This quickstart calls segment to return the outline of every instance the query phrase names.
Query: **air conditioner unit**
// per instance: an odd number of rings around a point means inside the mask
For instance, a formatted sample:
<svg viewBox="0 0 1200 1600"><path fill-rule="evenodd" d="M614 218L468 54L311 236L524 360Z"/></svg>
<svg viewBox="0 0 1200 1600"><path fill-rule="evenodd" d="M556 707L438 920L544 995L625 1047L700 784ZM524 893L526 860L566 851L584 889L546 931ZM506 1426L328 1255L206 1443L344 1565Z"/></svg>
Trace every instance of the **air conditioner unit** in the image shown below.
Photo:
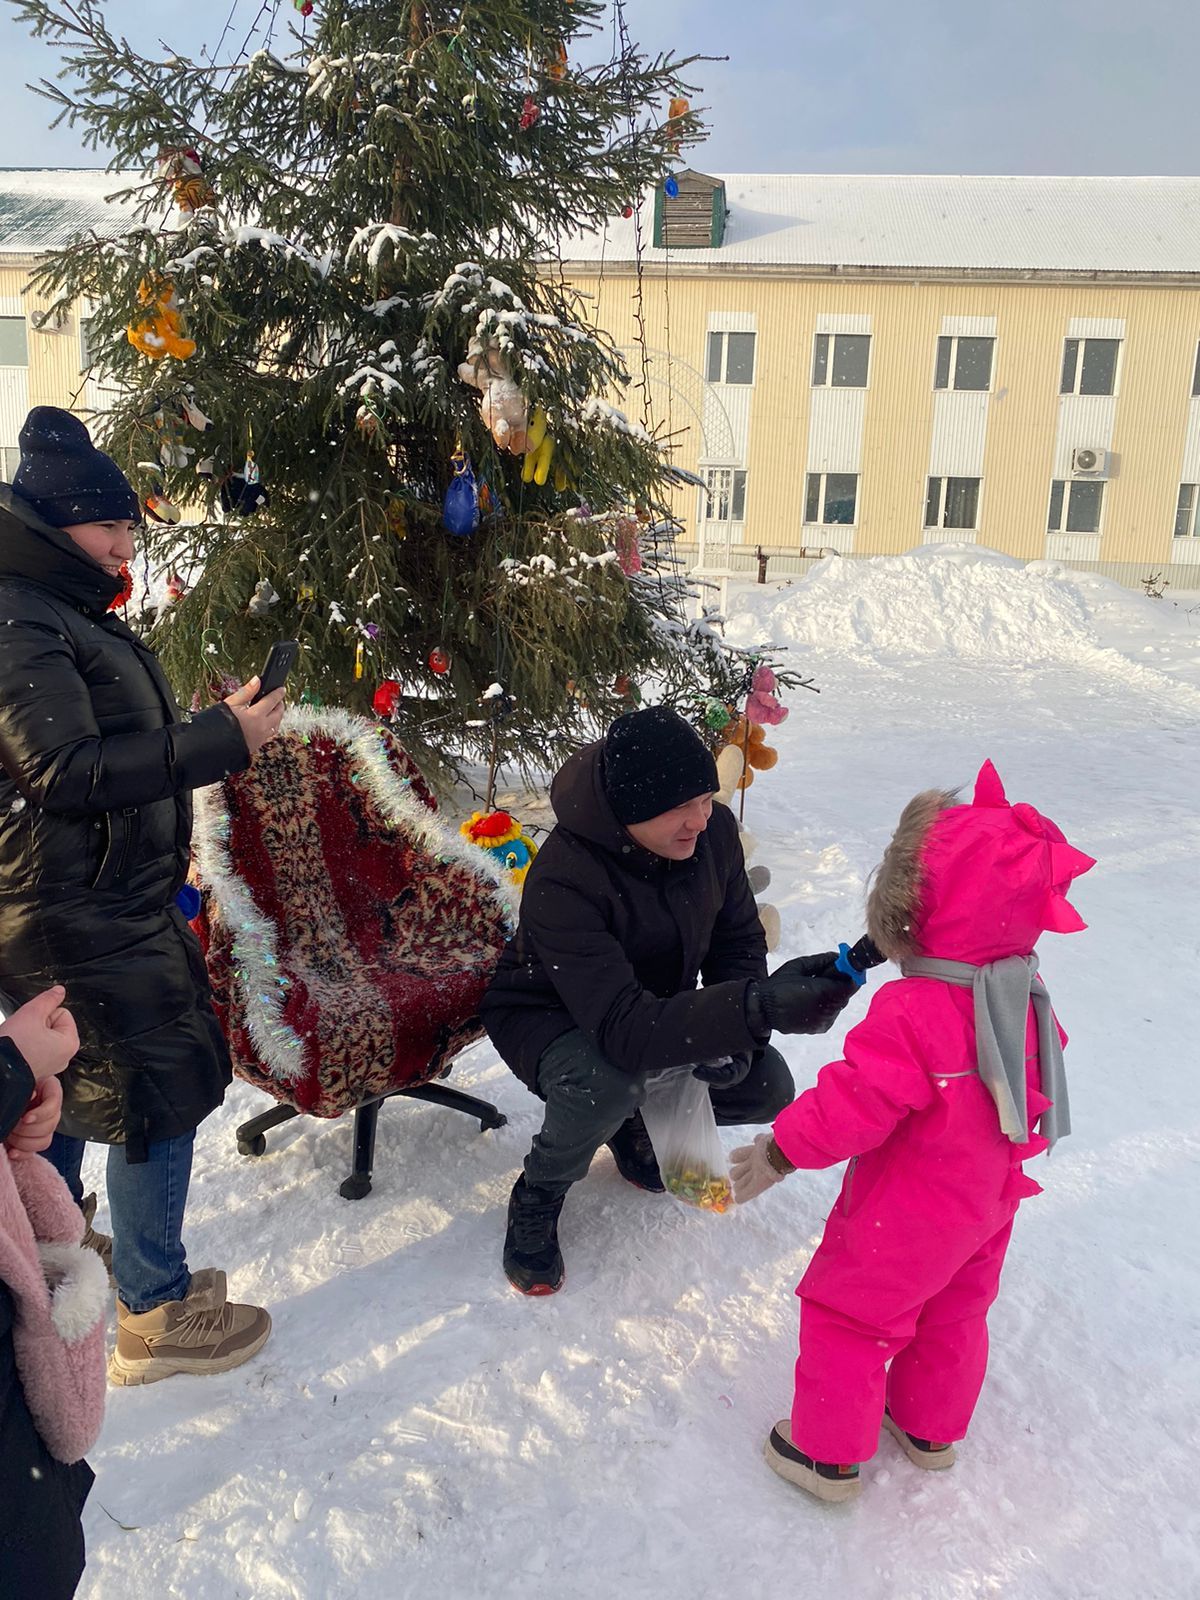
<svg viewBox="0 0 1200 1600"><path fill-rule="evenodd" d="M1097 475L1105 470L1108 454L1103 448L1079 447L1072 451L1072 473L1077 474Z"/></svg>
<svg viewBox="0 0 1200 1600"><path fill-rule="evenodd" d="M31 313L30 321L34 330L41 333L60 334L71 332L73 325L70 311L66 308L58 307Z"/></svg>

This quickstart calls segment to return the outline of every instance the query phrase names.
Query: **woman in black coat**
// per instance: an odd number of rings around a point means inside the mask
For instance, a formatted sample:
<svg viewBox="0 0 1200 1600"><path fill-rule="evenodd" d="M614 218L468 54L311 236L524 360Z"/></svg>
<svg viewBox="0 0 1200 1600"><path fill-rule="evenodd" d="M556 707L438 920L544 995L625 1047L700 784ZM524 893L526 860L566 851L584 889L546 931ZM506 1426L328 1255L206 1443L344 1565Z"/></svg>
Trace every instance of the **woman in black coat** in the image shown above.
<svg viewBox="0 0 1200 1600"><path fill-rule="evenodd" d="M0 985L20 1001L56 982L64 984L84 1045L65 1078L63 1122L48 1154L81 1202L84 1141L107 1143L113 1272L119 1295L119 1335L109 1374L118 1382L144 1383L175 1372L224 1370L255 1353L270 1332L266 1311L226 1304L223 1273L189 1273L180 1236L196 1126L222 1101L231 1073L229 1056L213 1012L200 947L175 902L188 868L192 791L245 767L282 717L282 693L251 706L254 681L226 702L184 719L153 652L110 610L122 588L121 567L131 559L139 502L114 461L94 448L81 421L54 407L32 410L20 434L21 460L12 489L0 493Z"/></svg>

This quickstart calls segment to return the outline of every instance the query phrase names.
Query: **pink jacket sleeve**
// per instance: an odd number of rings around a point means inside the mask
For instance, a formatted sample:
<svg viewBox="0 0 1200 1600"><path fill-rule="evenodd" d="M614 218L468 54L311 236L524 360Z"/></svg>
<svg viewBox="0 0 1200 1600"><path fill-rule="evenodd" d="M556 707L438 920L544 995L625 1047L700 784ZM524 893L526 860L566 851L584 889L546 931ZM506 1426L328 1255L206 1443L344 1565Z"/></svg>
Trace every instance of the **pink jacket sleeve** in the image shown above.
<svg viewBox="0 0 1200 1600"><path fill-rule="evenodd" d="M847 1034L844 1058L821 1069L817 1083L782 1111L773 1126L775 1140L783 1154L798 1168L825 1168L879 1146L910 1111L928 1106L934 1094L927 1072L923 1069L904 1009L890 986L878 991L864 1020Z"/></svg>

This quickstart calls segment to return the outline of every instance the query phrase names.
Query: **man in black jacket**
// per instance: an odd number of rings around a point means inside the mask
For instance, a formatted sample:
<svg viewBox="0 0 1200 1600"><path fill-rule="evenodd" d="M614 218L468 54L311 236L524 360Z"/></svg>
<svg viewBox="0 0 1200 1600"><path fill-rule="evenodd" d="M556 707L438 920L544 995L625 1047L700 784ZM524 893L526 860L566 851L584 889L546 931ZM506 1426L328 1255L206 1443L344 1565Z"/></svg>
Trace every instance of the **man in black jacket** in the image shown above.
<svg viewBox="0 0 1200 1600"><path fill-rule="evenodd" d="M176 901L189 865L192 791L245 767L282 717L281 692L253 705L254 681L223 703L184 719L154 654L110 609L123 588L121 566L131 558L140 502L114 461L94 448L82 422L58 408L36 407L20 430L21 460L12 489L0 487L0 983L19 1001L61 982L84 1043L65 1078L63 1122L47 1155L83 1204L80 1170L86 1140L109 1144L108 1197L113 1220L112 1269L119 1295L117 1347L109 1370L114 1382L142 1384L179 1372L222 1372L251 1356L269 1336L270 1318L263 1309L228 1302L223 1272L189 1273L181 1233L196 1127L222 1100L231 1075L229 1055L213 1011L202 953Z"/></svg>
<svg viewBox="0 0 1200 1600"><path fill-rule="evenodd" d="M834 952L789 962L768 978L765 940L746 873L736 819L712 801L718 782L714 760L694 730L676 712L655 706L616 720L605 739L571 756L552 783L551 798L557 823L525 879L519 923L482 1005L488 1035L515 1074L546 1102L545 1119L511 1195L503 1265L512 1284L526 1294L553 1294L564 1280L556 1227L567 1188L585 1174L598 1147L607 1141L623 1177L656 1193L664 1188L638 1108L649 1073L689 1065L709 1087L717 1120L724 1124L768 1123L795 1095L783 1057L769 1043L771 1031L824 1032L854 992L852 983L833 970Z"/></svg>

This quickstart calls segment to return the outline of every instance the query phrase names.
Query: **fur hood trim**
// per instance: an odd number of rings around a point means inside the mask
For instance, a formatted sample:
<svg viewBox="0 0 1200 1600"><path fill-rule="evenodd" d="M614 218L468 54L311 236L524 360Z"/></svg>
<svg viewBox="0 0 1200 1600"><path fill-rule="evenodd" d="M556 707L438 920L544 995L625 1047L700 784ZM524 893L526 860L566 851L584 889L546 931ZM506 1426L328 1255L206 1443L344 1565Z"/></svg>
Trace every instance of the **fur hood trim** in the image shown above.
<svg viewBox="0 0 1200 1600"><path fill-rule="evenodd" d="M912 926L919 909L923 877L921 852L930 830L943 810L959 803L959 791L934 789L917 794L905 807L896 830L879 866L872 877L867 900L867 927L870 938L884 955L896 962L920 953L912 939Z"/></svg>

